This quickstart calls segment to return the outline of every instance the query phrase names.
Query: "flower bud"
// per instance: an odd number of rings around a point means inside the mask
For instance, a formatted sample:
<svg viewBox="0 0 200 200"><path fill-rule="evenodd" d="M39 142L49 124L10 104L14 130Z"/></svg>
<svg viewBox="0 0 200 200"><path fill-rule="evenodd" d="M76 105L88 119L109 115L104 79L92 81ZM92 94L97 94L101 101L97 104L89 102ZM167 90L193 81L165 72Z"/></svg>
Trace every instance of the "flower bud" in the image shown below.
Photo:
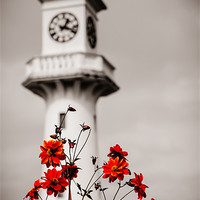
<svg viewBox="0 0 200 200"><path fill-rule="evenodd" d="M101 186L100 183L95 183L95 186L94 186L97 191L100 187Z"/></svg>
<svg viewBox="0 0 200 200"><path fill-rule="evenodd" d="M134 187L135 185L136 184L132 183L131 178L128 183L127 181L127 185L131 186L129 187Z"/></svg>
<svg viewBox="0 0 200 200"><path fill-rule="evenodd" d="M60 135L62 130L60 126L59 128L57 125L54 126L56 127L55 130L56 135L58 132Z"/></svg>
<svg viewBox="0 0 200 200"><path fill-rule="evenodd" d="M70 106L69 105L68 110L73 112L77 110L76 109Z"/></svg>
<svg viewBox="0 0 200 200"><path fill-rule="evenodd" d="M52 134L54 135L50 135L51 138L56 139L58 138L57 134Z"/></svg>
<svg viewBox="0 0 200 200"><path fill-rule="evenodd" d="M61 141L64 145L67 141L66 139L62 139Z"/></svg>
<svg viewBox="0 0 200 200"><path fill-rule="evenodd" d="M91 157L92 159L92 164L95 165L97 159L98 158L93 156Z"/></svg>
<svg viewBox="0 0 200 200"><path fill-rule="evenodd" d="M82 128L84 131L89 129L91 128L87 125L83 125Z"/></svg>
<svg viewBox="0 0 200 200"><path fill-rule="evenodd" d="M74 148L74 147L76 143L74 142L77 140L70 141L72 140L68 139L69 146L70 148Z"/></svg>

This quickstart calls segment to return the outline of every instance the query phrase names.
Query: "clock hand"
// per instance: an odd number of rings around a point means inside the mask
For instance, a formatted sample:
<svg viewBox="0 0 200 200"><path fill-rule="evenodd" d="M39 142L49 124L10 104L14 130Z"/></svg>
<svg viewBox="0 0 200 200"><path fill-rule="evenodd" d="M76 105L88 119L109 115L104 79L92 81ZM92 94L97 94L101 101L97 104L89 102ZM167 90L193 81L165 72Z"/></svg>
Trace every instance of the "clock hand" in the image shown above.
<svg viewBox="0 0 200 200"><path fill-rule="evenodd" d="M69 24L69 19L66 19L64 26L65 27L67 27L68 22Z"/></svg>
<svg viewBox="0 0 200 200"><path fill-rule="evenodd" d="M65 23L64 25L59 25L60 30L63 31L65 29L67 29L67 24L69 23L69 19L67 19L66 18Z"/></svg>
<svg viewBox="0 0 200 200"><path fill-rule="evenodd" d="M75 26L71 27L73 28L66 26L66 29L72 31L70 32L76 33L77 29L78 26L76 24Z"/></svg>

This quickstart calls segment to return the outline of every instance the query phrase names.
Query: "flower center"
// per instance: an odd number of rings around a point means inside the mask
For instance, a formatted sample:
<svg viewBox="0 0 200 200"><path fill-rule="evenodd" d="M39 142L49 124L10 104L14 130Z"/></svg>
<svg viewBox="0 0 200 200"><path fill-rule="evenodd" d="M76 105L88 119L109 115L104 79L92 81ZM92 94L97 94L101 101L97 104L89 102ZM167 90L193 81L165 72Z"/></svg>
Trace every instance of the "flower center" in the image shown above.
<svg viewBox="0 0 200 200"><path fill-rule="evenodd" d="M36 187L32 187L30 191L34 190L35 188Z"/></svg>
<svg viewBox="0 0 200 200"><path fill-rule="evenodd" d="M47 154L49 157L53 154L52 153L50 149L47 149Z"/></svg>
<svg viewBox="0 0 200 200"><path fill-rule="evenodd" d="M52 180L53 185L57 185L58 183L58 179L54 178Z"/></svg>
<svg viewBox="0 0 200 200"><path fill-rule="evenodd" d="M115 165L113 166L112 166L111 170L113 171L117 170L118 167Z"/></svg>

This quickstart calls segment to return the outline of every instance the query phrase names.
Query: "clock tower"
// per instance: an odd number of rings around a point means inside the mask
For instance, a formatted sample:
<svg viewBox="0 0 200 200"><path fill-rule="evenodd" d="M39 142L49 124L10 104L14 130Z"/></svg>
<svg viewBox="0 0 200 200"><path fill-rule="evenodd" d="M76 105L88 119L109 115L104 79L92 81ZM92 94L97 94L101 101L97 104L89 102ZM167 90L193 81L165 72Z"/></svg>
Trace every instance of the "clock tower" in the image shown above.
<svg viewBox="0 0 200 200"><path fill-rule="evenodd" d="M94 170L91 161L91 156L98 156L97 147L96 114L96 103L99 97L106 96L118 90L117 86L114 79L114 66L103 56L98 54L98 31L97 26L98 20L97 16L98 12L107 9L102 0L40 0L42 9L42 50L41 55L33 57L27 62L25 79L23 83L24 87L43 98L46 103L46 111L44 123L44 140L50 140L49 135L53 134L54 129L54 125L58 125L62 121L62 117L69 105L77 109L77 113L68 113L71 115L66 117L63 124L63 136L72 140L76 139L80 130L79 124L85 123L91 127L92 131L88 142L80 156L82 159L77 161L77 166L84 170L79 170L77 181L84 188L88 182ZM72 195L73 199L80 199L80 196L77 196L77 188L72 187ZM56 197L62 200L67 200L67 192ZM101 198L96 193L92 194L93 199L97 200ZM83 133L82 140L86 138ZM49 196L49 200L55 197ZM43 198L46 199L43 193Z"/></svg>
<svg viewBox="0 0 200 200"><path fill-rule="evenodd" d="M98 20L97 16L97 12L106 9L105 4L100 0L96 1L92 0L40 0L42 3L42 54L44 55L69 53L74 52L87 52L96 53L98 45L97 40L97 24Z"/></svg>

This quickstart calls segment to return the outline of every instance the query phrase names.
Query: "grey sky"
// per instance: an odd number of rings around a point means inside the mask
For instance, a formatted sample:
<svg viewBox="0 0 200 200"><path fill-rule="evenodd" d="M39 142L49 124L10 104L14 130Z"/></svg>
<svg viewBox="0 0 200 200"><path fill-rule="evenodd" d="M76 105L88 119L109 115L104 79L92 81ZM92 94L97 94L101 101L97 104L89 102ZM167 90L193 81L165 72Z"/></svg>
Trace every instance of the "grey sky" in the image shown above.
<svg viewBox="0 0 200 200"><path fill-rule="evenodd" d="M162 200L177 199L186 200L190 199L198 200L198 97L199 21L199 0L111 0L104 3L108 6L108 11L102 11L99 15L99 32L98 37L99 53L105 56L116 68L116 80L121 89L111 96L100 99L97 105L98 132L100 157L101 161L105 160L109 147L118 143L129 152L130 167L134 171L144 173L144 182L151 188L147 191L148 199L152 197ZM36 0L1 0L1 9L0 13L1 19L1 174L2 200L20 200L32 186L33 182L40 177L40 160L38 156L40 151L39 147L42 143L43 124L45 109L45 102L21 86L25 72L25 62L35 55L39 55L41 46L41 16L40 3ZM133 199L138 197L133 193Z"/></svg>

